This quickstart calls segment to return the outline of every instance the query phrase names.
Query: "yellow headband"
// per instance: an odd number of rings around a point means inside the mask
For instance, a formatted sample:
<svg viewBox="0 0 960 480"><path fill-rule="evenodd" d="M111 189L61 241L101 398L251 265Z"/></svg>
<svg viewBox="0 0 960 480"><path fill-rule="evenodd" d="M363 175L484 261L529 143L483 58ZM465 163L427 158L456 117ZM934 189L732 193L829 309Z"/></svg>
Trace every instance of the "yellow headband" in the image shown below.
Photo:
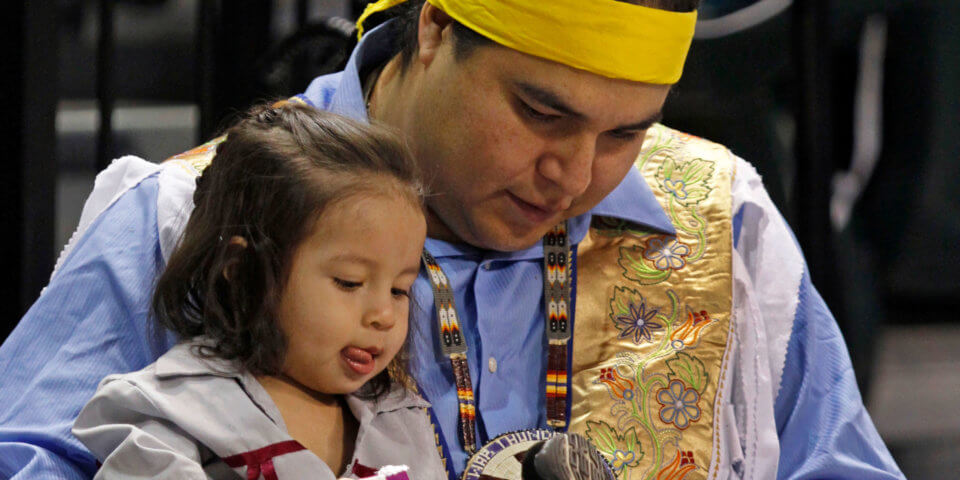
<svg viewBox="0 0 960 480"><path fill-rule="evenodd" d="M694 31L697 12L672 12L635 5L615 0L552 0L547 2L528 0L427 0L472 30L500 44L518 51L612 78L618 78L656 84L673 84L679 80ZM363 33L362 22L372 14L400 4L406 0L381 0L369 5L358 20L358 36Z"/></svg>

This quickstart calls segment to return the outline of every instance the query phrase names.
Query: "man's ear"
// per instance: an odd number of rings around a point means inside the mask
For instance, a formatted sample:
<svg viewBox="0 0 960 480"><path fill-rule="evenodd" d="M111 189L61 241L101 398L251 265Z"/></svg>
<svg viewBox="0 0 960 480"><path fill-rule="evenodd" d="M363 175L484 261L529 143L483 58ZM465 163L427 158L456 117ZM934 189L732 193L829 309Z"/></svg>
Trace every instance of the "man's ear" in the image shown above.
<svg viewBox="0 0 960 480"><path fill-rule="evenodd" d="M446 35L450 35L451 31L448 27L451 27L454 20L444 11L428 2L424 2L423 8L421 9L418 26L418 60L427 65L435 58L438 52Z"/></svg>
<svg viewBox="0 0 960 480"><path fill-rule="evenodd" d="M229 282L235 275L235 271L239 264L239 254L248 247L248 242L243 236L234 236L229 239L227 246L229 257L223 269L222 276Z"/></svg>

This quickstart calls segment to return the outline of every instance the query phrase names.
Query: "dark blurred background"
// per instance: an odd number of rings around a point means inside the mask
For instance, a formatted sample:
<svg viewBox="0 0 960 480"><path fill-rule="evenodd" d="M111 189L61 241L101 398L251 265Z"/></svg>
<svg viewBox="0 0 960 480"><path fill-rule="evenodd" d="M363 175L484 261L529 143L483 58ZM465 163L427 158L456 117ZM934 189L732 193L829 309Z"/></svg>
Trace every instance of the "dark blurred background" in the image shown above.
<svg viewBox="0 0 960 480"><path fill-rule="evenodd" d="M814 279L844 331L867 407L908 479L955 478L960 459L960 201L960 2L929 0L760 0L702 0L701 20L683 79L669 99L664 123L725 144L758 168L772 197L798 235ZM314 76L338 69L352 45L351 24L365 2L345 0L12 0L0 24L8 42L0 54L0 93L9 112L0 119L8 159L0 168L4 255L0 265L11 280L0 302L0 341L6 336L46 284L56 256L73 231L96 173L118 154L135 154L158 162L208 138L234 114L255 101L300 93Z"/></svg>

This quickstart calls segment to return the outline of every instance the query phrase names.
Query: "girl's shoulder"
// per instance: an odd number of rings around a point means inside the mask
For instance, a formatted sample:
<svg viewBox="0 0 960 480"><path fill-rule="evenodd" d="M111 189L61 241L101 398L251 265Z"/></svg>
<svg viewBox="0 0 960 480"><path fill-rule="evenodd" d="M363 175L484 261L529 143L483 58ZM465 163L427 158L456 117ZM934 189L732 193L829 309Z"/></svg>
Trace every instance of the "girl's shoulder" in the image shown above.
<svg viewBox="0 0 960 480"><path fill-rule="evenodd" d="M216 358L208 358L200 354L200 349L204 343L202 339L177 344L153 363L137 371L121 374L110 375L102 380L98 389L98 393L106 390L112 383L111 389L121 391L134 389L149 397L184 397L184 390L194 389L204 387L214 389L229 385L236 384L241 380L247 380L248 374L234 362Z"/></svg>

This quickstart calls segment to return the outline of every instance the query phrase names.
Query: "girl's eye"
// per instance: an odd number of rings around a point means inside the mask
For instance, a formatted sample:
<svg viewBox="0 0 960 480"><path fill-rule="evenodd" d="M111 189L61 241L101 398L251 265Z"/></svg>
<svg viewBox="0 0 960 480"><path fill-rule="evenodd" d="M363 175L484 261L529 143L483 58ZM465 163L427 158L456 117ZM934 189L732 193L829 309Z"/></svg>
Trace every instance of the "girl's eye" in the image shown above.
<svg viewBox="0 0 960 480"><path fill-rule="evenodd" d="M525 102L521 101L520 102L521 109L528 118L540 122L548 123L561 118L559 115L550 114L542 112L532 107Z"/></svg>
<svg viewBox="0 0 960 480"><path fill-rule="evenodd" d="M407 290L402 289L398 288L392 288L391 291L392 295L396 297L409 297L409 291Z"/></svg>
<svg viewBox="0 0 960 480"><path fill-rule="evenodd" d="M356 289L362 286L362 282L357 282L345 280L340 278L334 277L333 279L335 284L340 288L344 290L351 291Z"/></svg>

